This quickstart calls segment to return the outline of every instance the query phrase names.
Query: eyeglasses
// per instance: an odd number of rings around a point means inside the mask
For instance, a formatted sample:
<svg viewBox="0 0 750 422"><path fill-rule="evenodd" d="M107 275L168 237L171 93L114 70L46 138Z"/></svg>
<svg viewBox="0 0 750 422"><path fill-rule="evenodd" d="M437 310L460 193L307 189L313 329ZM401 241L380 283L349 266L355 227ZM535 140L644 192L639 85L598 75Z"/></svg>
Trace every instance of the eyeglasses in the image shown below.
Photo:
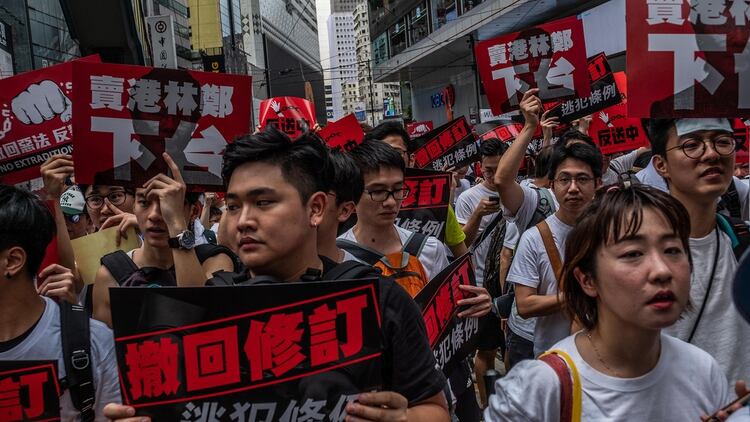
<svg viewBox="0 0 750 422"><path fill-rule="evenodd" d="M692 138L686 138L680 145L667 149L666 151L677 149L681 149L688 158L695 159L699 159L704 154L706 147L706 141L711 142L713 148L720 156L730 156L736 149L736 141L734 137L730 135L722 134L709 139L705 138L700 139Z"/></svg>
<svg viewBox="0 0 750 422"><path fill-rule="evenodd" d="M394 200L399 201L404 199L408 196L410 192L409 188L403 188L396 190L376 190L372 191L366 190L372 200L378 202L385 202L389 196L393 196Z"/></svg>
<svg viewBox="0 0 750 422"><path fill-rule="evenodd" d="M73 215L64 215L66 220L72 224L76 224L81 220L82 216L82 214L77 214Z"/></svg>
<svg viewBox="0 0 750 422"><path fill-rule="evenodd" d="M86 203L88 207L93 209L97 209L101 208L104 204L104 199L106 198L113 205L117 206L122 205L125 201L128 194L125 190L116 190L109 192L106 196L96 195L91 195L86 198Z"/></svg>
<svg viewBox="0 0 750 422"><path fill-rule="evenodd" d="M562 187L566 188L571 185L574 180L577 186L586 186L594 182L594 178L587 176L569 177L565 176L553 180Z"/></svg>

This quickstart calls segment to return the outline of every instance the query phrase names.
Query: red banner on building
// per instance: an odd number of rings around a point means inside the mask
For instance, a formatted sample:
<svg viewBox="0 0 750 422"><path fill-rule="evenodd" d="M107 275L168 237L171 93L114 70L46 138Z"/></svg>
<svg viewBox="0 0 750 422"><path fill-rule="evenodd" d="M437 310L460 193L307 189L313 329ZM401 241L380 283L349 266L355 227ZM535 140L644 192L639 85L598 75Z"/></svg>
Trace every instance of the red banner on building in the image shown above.
<svg viewBox="0 0 750 422"><path fill-rule="evenodd" d="M364 138L364 133L355 115L349 114L341 119L327 124L318 134L330 148L338 149L342 149L349 151L361 143Z"/></svg>
<svg viewBox="0 0 750 422"><path fill-rule="evenodd" d="M479 160L479 142L475 138L464 116L462 116L433 130L418 138L413 139L413 143L417 146L414 152L415 168L428 168L439 171L449 167L461 167Z"/></svg>
<svg viewBox="0 0 750 422"><path fill-rule="evenodd" d="M251 78L247 76L124 65L83 63L75 62L74 67L74 82L75 86L73 126L76 133L74 141L77 183L139 187L158 173L169 174L167 165L162 156L162 152L168 152L179 168L186 183L191 186L219 190L223 184L221 175L222 155L228 142L250 131Z"/></svg>
<svg viewBox="0 0 750 422"><path fill-rule="evenodd" d="M640 147L649 145L649 141L639 118L628 117L627 110L628 99L627 94L627 80L623 71L614 74L617 85L623 99L621 103L593 114L590 126L589 133L604 154L635 150Z"/></svg>
<svg viewBox="0 0 750 422"><path fill-rule="evenodd" d="M445 234L445 227L450 199L450 193L452 173L438 172L422 169L406 168L404 184L409 190L409 196L403 200L395 224L408 230L433 236L443 241Z"/></svg>
<svg viewBox="0 0 750 422"><path fill-rule="evenodd" d="M750 6L744 1L666 1L630 0L626 2L627 26L627 74L630 85L630 97L628 103L628 116L633 117L671 118L676 117L731 117L747 115L750 111L750 21Z"/></svg>
<svg viewBox="0 0 750 422"><path fill-rule="evenodd" d="M582 20L575 16L547 23L519 32L505 35L478 43L475 47L475 55L483 86L493 113L497 115L518 109L520 100L524 92L531 88L540 88L539 97L544 101L576 97L587 97L591 93Z"/></svg>
<svg viewBox="0 0 750 422"><path fill-rule="evenodd" d="M21 74L0 80L0 182L7 184L22 184L31 191L40 191L43 185L38 168L52 155L72 153L72 111L73 61L61 64ZM78 60L99 62L99 55L93 55Z"/></svg>
<svg viewBox="0 0 750 422"><path fill-rule="evenodd" d="M419 137L433 130L433 121L421 121L419 122L414 122L407 124L406 129L407 133L409 134L410 138L414 138Z"/></svg>
<svg viewBox="0 0 750 422"><path fill-rule="evenodd" d="M56 359L47 361L0 361L0 420L5 422L16 421L60 421L60 410L59 397L61 393L58 377Z"/></svg>
<svg viewBox="0 0 750 422"><path fill-rule="evenodd" d="M312 129L316 123L314 104L306 99L295 97L276 97L261 101L260 105L259 120L262 131L268 125L274 126L294 140L306 131Z"/></svg>

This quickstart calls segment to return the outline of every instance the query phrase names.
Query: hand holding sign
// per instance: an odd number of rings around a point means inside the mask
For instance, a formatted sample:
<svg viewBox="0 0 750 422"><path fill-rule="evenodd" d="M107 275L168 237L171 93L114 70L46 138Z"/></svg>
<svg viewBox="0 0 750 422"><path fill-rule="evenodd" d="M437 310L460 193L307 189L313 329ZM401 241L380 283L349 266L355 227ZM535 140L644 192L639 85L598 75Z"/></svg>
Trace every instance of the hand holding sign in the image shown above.
<svg viewBox="0 0 750 422"><path fill-rule="evenodd" d="M171 178L162 173L158 174L144 184L145 196L150 200L158 200L163 220L166 224L169 231L170 236L175 236L185 228L184 202L185 198L186 186L179 170L172 158L167 153L163 153L163 157L170 169L174 178Z"/></svg>
<svg viewBox="0 0 750 422"><path fill-rule="evenodd" d="M348 404L346 408L347 414L356 418L356 420L377 421L400 421L407 420L408 400L403 396L397 392L383 391L385 392L364 393L359 395L357 402Z"/></svg>
<svg viewBox="0 0 750 422"><path fill-rule="evenodd" d="M541 99L537 95L540 89L534 88L524 92L520 106L521 112L525 120L527 125L534 127L538 126L539 122L539 116L543 108Z"/></svg>
<svg viewBox="0 0 750 422"><path fill-rule="evenodd" d="M65 183L68 178L73 175L74 165L71 155L56 155L47 160L40 168L41 173L46 191L49 199L54 199L58 200L65 190Z"/></svg>
<svg viewBox="0 0 750 422"><path fill-rule="evenodd" d="M50 120L59 115L63 122L69 121L72 115L72 103L54 81L46 80L38 84L32 84L13 99L11 103L11 108L16 118L25 124L38 124L44 121Z"/></svg>

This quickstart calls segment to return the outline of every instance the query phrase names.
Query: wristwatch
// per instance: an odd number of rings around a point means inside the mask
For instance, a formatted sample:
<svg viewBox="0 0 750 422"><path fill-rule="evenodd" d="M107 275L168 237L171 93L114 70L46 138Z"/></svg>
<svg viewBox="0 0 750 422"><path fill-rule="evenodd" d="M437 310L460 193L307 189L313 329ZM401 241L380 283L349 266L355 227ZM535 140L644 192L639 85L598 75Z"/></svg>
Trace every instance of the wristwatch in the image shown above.
<svg viewBox="0 0 750 422"><path fill-rule="evenodd" d="M187 229L174 237L168 239L168 244L170 248L178 248L182 249L187 250L193 249L195 245L195 236L193 232Z"/></svg>

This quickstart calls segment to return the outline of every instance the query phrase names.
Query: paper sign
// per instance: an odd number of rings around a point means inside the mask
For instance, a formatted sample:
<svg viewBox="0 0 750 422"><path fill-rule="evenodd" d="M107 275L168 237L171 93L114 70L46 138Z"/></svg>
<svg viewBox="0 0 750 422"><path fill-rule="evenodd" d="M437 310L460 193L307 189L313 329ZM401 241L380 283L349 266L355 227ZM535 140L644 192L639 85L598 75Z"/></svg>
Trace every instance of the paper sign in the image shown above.
<svg viewBox="0 0 750 422"><path fill-rule="evenodd" d="M409 189L409 196L402 201L400 210L394 224L408 230L433 236L443 241L445 237L445 227L450 199L451 179L453 174L446 172L440 172L411 168L406 168L404 186Z"/></svg>
<svg viewBox="0 0 750 422"><path fill-rule="evenodd" d="M589 129L589 133L601 150L603 155L626 151L630 151L650 144L647 136L642 126L640 119L627 117L627 80L624 72L618 72L614 76L623 98L621 103L594 114Z"/></svg>
<svg viewBox="0 0 750 422"><path fill-rule="evenodd" d="M407 124L406 130L410 138L420 137L420 136L424 135L433 129L433 121L421 121L419 122L415 122Z"/></svg>
<svg viewBox="0 0 750 422"><path fill-rule="evenodd" d="M251 78L247 76L124 65L83 63L75 62L74 67L74 81L76 85L73 124L76 135L74 140L76 165L75 170L76 182L84 184L100 184L139 187L159 173L169 174L168 167L162 157L163 152L168 152L179 168L187 185L215 191L224 188L221 173L222 155L227 143L250 131Z"/></svg>
<svg viewBox="0 0 750 422"><path fill-rule="evenodd" d="M431 131L424 135L412 140L416 147L414 153L415 167L420 168L428 168L439 171L449 167L461 167L469 164L479 159L478 143L471 131L465 117L462 116Z"/></svg>
<svg viewBox="0 0 750 422"><path fill-rule="evenodd" d="M349 114L343 118L331 123L327 124L318 134L330 148L339 149L343 148L344 150L349 151L361 143L364 138L364 133L355 115Z"/></svg>
<svg viewBox="0 0 750 422"><path fill-rule="evenodd" d="M85 284L93 284L95 280L95 276L101 265L100 261L101 257L117 250L129 251L139 247L139 237L134 229L130 229L127 234L127 239L122 237L120 247L116 246L116 237L119 227L111 227L86 236L71 240L78 268Z"/></svg>
<svg viewBox="0 0 750 422"><path fill-rule="evenodd" d="M274 97L274 98L263 100L260 104L259 118L261 130L264 130L267 125L273 126L282 132L285 133L293 140L300 136L304 132L313 128L316 123L314 104L307 100L302 98L292 97Z"/></svg>
<svg viewBox="0 0 750 422"><path fill-rule="evenodd" d="M627 0L626 4L627 26L627 72L630 88L628 107L628 117L674 118L683 117L732 117L748 115L750 111L750 33L750 5L745 1L682 1Z"/></svg>
<svg viewBox="0 0 750 422"><path fill-rule="evenodd" d="M540 88L539 97L544 101L576 97L586 97L590 95L591 89L587 68L586 51L582 21L576 16L547 23L519 32L505 35L477 43L475 47L475 56L479 72L492 112L497 115L518 109L523 93L532 88Z"/></svg>
<svg viewBox="0 0 750 422"><path fill-rule="evenodd" d="M33 361L16 360L12 361L0 361L0 421L60 421L60 407L59 398L61 390L58 380L57 361L53 360Z"/></svg>

